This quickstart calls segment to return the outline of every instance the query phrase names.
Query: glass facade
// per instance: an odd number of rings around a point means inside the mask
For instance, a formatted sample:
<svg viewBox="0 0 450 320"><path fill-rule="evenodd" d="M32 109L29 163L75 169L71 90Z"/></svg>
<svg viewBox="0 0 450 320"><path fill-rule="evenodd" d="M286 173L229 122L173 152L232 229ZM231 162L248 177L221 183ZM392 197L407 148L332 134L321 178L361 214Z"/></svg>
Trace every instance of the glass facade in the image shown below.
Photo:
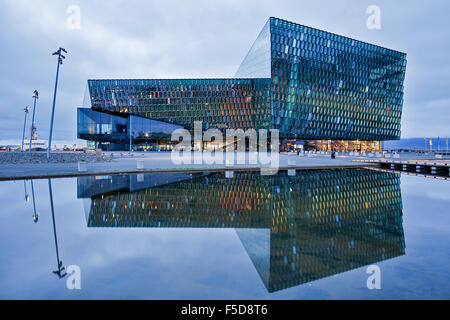
<svg viewBox="0 0 450 320"><path fill-rule="evenodd" d="M125 117L138 116L192 128L194 121L203 121L203 129L216 128L266 129L275 128L280 130L280 139L328 140L394 140L400 138L400 124L403 101L403 85L406 69L406 54L276 18L269 18L236 72L235 78L225 79L148 79L120 80L88 80L87 105L93 109ZM79 123L82 128L88 125Z"/></svg>
<svg viewBox="0 0 450 320"><path fill-rule="evenodd" d="M167 146L171 144L171 135L174 130L183 128L182 126L130 115L115 115L86 108L78 108L78 115L77 119L78 125L78 138L97 142L99 147L105 150L129 150L131 145L133 150L140 150L153 149L154 143L158 141L158 145L165 145Z"/></svg>
<svg viewBox="0 0 450 320"><path fill-rule="evenodd" d="M272 176L260 175L258 171L235 172L232 179L226 178L225 173L200 173L193 175L180 173L176 176L169 173L114 176L96 177L90 176L78 178L78 197L89 199L85 214L88 227L187 228L236 228L236 232L268 291L273 292L402 255L405 253L402 213L402 203L399 174L364 169L342 170L297 171L296 176L290 176L284 171Z"/></svg>
<svg viewBox="0 0 450 320"><path fill-rule="evenodd" d="M204 130L212 127L221 129L226 128L250 128L270 126L271 118L268 112L270 105L269 93L270 85L270 79L181 79L175 80L162 79L158 80L88 80L91 99L91 107L96 109L125 115L130 114L181 125L192 129L194 121L203 121Z"/></svg>
<svg viewBox="0 0 450 320"><path fill-rule="evenodd" d="M271 42L271 64L273 107L272 113L275 127L279 129L282 136L293 138L316 139L329 139L392 140L400 138L400 124L403 100L403 85L406 69L406 54L290 22L275 18L270 18Z"/></svg>

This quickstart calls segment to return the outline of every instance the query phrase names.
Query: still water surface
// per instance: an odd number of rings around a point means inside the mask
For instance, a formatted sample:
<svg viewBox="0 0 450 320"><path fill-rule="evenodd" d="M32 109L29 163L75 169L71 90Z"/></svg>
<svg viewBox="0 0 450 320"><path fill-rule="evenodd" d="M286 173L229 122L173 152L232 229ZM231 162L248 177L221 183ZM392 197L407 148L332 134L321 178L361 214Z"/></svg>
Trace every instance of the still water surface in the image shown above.
<svg viewBox="0 0 450 320"><path fill-rule="evenodd" d="M274 176L261 176L259 172L205 173L191 175L183 173L98 176L45 180L0 182L0 289L0 299L19 299L276 299L450 299L450 215L450 182L362 169L347 170L297 171L294 177L283 171ZM78 265L81 271L81 290L67 290L67 266ZM366 268L376 264L381 270L381 289L368 290ZM34 218L34 206L39 214Z"/></svg>

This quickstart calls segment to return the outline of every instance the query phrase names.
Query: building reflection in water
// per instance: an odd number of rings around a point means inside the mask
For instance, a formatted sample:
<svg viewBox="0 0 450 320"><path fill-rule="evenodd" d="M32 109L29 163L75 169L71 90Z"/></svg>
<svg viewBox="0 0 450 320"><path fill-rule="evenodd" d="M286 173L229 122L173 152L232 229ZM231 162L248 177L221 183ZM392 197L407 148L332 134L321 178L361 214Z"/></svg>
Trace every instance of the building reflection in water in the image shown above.
<svg viewBox="0 0 450 320"><path fill-rule="evenodd" d="M273 292L405 254L405 247L402 220L402 206L399 174L361 169L341 170L297 171L296 176L289 176L285 171L273 176L261 176L259 172L235 172L230 179L223 173L206 173L191 175L186 173L123 175L78 178L78 197L87 199L86 218L89 227L145 227L184 228L234 228L260 276L269 292Z"/></svg>

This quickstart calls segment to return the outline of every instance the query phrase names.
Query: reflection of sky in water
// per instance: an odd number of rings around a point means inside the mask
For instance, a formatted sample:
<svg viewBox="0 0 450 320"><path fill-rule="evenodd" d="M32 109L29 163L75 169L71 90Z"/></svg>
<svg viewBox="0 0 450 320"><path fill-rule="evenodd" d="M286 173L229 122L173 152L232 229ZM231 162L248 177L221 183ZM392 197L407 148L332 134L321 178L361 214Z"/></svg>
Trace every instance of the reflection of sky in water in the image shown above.
<svg viewBox="0 0 450 320"><path fill-rule="evenodd" d="M403 229L406 247L405 254L376 264L380 266L382 278L382 290L367 290L366 285L366 267L361 267L272 293L268 292L246 249L234 229L204 228L88 228L84 211L82 199L77 199L77 179L52 179L54 204L60 257L64 265L76 264L81 267L82 290L66 290L65 279L60 280L51 272L57 268L47 180L35 180L36 205L40 214L37 225L32 220L33 209L32 202L24 203L23 181L9 182L0 182L0 198L2 205L0 212L0 248L2 255L0 266L0 298L114 298L150 298L168 299L173 298L224 299L283 298L288 299L359 298L449 298L449 278L448 274L450 238L449 234L450 220L448 215L450 182L401 175L401 195L403 203ZM30 183L26 188L31 197Z"/></svg>

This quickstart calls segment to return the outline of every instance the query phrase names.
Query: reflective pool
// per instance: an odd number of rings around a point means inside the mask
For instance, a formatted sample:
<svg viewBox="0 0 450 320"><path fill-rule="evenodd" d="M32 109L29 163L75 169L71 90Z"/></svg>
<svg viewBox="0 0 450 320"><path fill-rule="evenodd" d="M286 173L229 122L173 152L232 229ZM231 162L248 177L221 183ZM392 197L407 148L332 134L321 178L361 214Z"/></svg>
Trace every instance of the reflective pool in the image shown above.
<svg viewBox="0 0 450 320"><path fill-rule="evenodd" d="M448 271L450 260L450 182L363 169L285 172L264 176L259 171L203 173L171 173L128 175L92 176L62 179L0 182L0 247L2 259L0 265L0 298L31 299L278 299L450 299L450 278ZM73 278L74 266L79 267L81 288L69 290L67 285ZM376 275L380 289L373 288L373 275ZM379 274L367 273L378 266Z"/></svg>

